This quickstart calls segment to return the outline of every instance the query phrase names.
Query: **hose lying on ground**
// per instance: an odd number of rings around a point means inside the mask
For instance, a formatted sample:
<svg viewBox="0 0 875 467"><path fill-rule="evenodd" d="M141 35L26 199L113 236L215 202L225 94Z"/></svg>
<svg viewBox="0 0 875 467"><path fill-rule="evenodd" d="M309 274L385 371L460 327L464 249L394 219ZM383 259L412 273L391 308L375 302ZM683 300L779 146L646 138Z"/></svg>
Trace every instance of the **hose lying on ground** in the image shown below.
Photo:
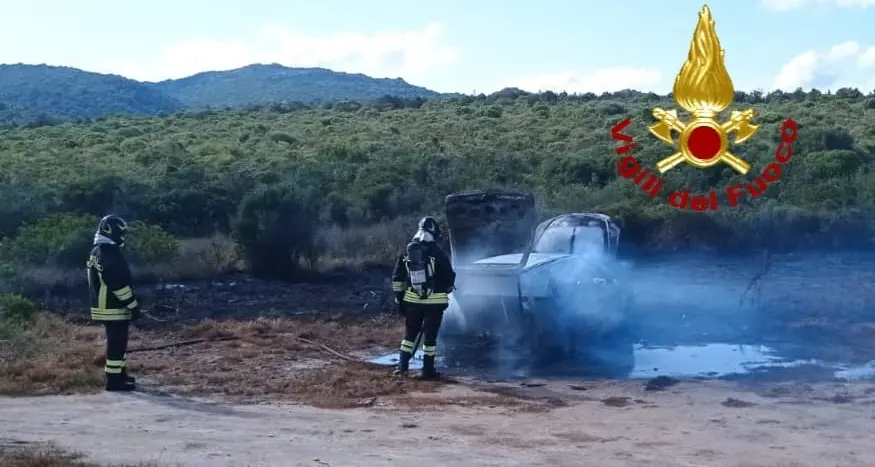
<svg viewBox="0 0 875 467"><path fill-rule="evenodd" d="M152 351L185 346L209 342L218 342L238 340L241 338L233 335L224 337L210 338L201 338L175 342L153 346L129 349L128 353ZM326 345L315 342L311 340L299 337L294 337L295 340L321 349L339 358L353 362L358 362L359 360L344 354Z"/></svg>

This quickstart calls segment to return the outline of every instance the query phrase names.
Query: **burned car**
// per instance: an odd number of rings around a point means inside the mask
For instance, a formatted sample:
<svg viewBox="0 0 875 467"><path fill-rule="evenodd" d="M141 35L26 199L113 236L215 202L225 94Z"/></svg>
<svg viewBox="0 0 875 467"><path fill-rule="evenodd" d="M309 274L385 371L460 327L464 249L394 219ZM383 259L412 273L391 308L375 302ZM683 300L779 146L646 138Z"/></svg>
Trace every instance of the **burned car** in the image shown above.
<svg viewBox="0 0 875 467"><path fill-rule="evenodd" d="M451 349L467 338L491 338L513 353L536 360L542 357L554 359L578 354L627 333L628 326L626 312L631 296L623 284L623 272L628 266L616 260L620 229L611 217L598 213L568 213L537 223L534 197L530 193L511 191L477 191L448 195L445 204L452 261L457 274L456 286L442 332L447 347Z"/></svg>

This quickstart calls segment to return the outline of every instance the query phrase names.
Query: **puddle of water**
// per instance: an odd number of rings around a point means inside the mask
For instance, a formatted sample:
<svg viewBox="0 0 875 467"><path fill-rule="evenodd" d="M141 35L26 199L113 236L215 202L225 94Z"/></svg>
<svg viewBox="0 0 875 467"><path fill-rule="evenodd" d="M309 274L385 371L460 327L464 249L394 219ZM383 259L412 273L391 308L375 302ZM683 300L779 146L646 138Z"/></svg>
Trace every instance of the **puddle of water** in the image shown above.
<svg viewBox="0 0 875 467"><path fill-rule="evenodd" d="M865 380L871 380L875 379L875 359L863 365L855 367L844 367L834 372L834 377L838 379L852 380L856 380L860 381Z"/></svg>
<svg viewBox="0 0 875 467"><path fill-rule="evenodd" d="M398 364L399 356L397 352L395 353L376 357L367 360L368 362L385 366L394 366ZM411 360L409 364L409 370L421 370L423 363L422 358L423 354L421 352L417 352ZM443 367L442 358L438 357L435 360L435 367Z"/></svg>
<svg viewBox="0 0 875 467"><path fill-rule="evenodd" d="M714 343L698 346L654 347L634 346L634 367L627 378L649 378L657 376L692 377L696 376L717 377L728 375L749 373L750 371L772 367L789 367L813 363L809 361L798 360L788 361L778 356L773 349L763 346L738 345ZM373 358L367 361L380 365L393 366L398 363L398 353L394 353ZM410 370L420 369L422 365L422 355L419 351L410 362ZM435 365L443 366L439 356ZM875 373L875 365L870 370Z"/></svg>
<svg viewBox="0 0 875 467"><path fill-rule="evenodd" d="M733 375L742 375L771 369L790 368L806 365L815 365L833 372L834 378L845 380L875 380L875 360L860 366L837 365L811 360L794 360L783 358L772 348L764 346L712 343L696 346L685 346L663 347L634 345L634 368L624 377L632 379L652 378L657 376L718 378ZM569 362L555 368L556 375L584 377L589 375L586 370L575 368L575 362ZM371 363L387 366L398 365L398 353L393 353L368 359ZM422 353L418 352L410 362L410 370L418 370L422 368ZM435 365L439 367L445 366L439 355ZM543 368L553 374L553 368Z"/></svg>
<svg viewBox="0 0 875 467"><path fill-rule="evenodd" d="M807 360L786 360L777 355L773 349L765 346L740 345L714 343L698 346L654 347L635 346L635 367L628 377L633 378L646 378L658 376L691 377L695 376L716 377L749 373L756 370L779 367L791 367L815 363Z"/></svg>

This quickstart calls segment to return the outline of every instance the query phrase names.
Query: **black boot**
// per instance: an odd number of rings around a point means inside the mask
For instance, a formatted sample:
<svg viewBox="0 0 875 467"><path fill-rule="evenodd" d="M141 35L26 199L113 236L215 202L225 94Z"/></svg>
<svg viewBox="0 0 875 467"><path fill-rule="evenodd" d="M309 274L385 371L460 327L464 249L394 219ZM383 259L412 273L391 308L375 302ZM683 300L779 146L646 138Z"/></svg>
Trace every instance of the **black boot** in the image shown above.
<svg viewBox="0 0 875 467"><path fill-rule="evenodd" d="M440 373L437 372L435 368L435 355L427 355L423 357L423 365L422 369L421 374L418 379L427 380L440 378Z"/></svg>
<svg viewBox="0 0 875 467"><path fill-rule="evenodd" d="M124 378L125 381L130 384L134 384L136 383L136 379L128 374L126 368L122 368L122 374Z"/></svg>
<svg viewBox="0 0 875 467"><path fill-rule="evenodd" d="M108 391L121 391L126 392L135 390L135 384L128 382L123 374L106 374L106 384L105 389Z"/></svg>
<svg viewBox="0 0 875 467"><path fill-rule="evenodd" d="M409 368L409 363L413 355L407 351L401 350L399 356L399 360L398 367L393 374L397 376L406 376L408 372Z"/></svg>

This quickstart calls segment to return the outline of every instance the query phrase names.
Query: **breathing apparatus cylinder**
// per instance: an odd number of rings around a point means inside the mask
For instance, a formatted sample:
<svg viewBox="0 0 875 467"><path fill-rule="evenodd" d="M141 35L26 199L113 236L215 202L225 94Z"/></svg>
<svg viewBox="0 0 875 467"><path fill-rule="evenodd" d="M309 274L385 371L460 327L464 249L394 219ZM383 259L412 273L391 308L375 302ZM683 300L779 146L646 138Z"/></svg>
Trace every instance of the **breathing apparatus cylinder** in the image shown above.
<svg viewBox="0 0 875 467"><path fill-rule="evenodd" d="M420 298L427 298L430 292L428 285L429 280L428 273L428 258L425 246L415 240L406 245L407 261L407 266L411 288L418 294Z"/></svg>

